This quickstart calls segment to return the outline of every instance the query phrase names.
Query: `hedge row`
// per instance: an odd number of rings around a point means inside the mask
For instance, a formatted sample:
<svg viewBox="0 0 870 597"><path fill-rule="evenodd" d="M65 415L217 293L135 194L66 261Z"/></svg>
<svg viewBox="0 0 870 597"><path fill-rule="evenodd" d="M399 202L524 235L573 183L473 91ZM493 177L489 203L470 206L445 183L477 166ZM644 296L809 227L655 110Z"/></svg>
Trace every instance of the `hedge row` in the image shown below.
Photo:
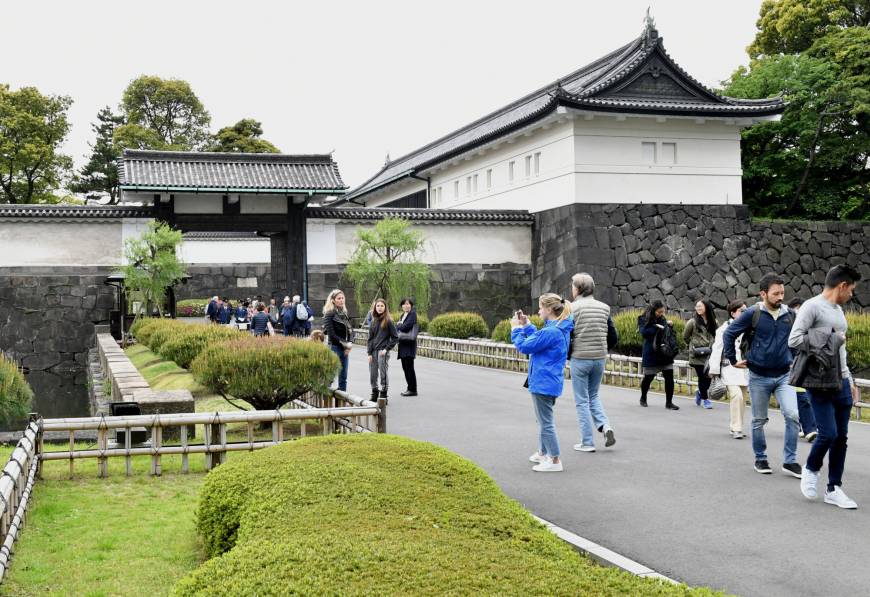
<svg viewBox="0 0 870 597"><path fill-rule="evenodd" d="M537 522L520 504L504 495L492 479L476 465L440 447L391 435L358 434L303 439L237 457L207 474L197 509L197 528L210 560L175 585L175 596L238 595L655 595L714 594L708 590L697 591L594 565Z"/></svg>
<svg viewBox="0 0 870 597"><path fill-rule="evenodd" d="M0 422L7 424L23 419L27 416L34 396L31 388L18 368L16 363L8 359L0 351Z"/></svg>
<svg viewBox="0 0 870 597"><path fill-rule="evenodd" d="M149 318L138 320L130 330L134 337L164 359L175 361L179 366L190 369L199 383L214 393L244 401L257 409L270 409L279 408L308 391L326 392L340 365L338 359L325 344L281 336L258 338L229 327L213 325L197 325L169 319Z"/></svg>
<svg viewBox="0 0 870 597"><path fill-rule="evenodd" d="M468 312L449 312L437 316L428 324L428 333L433 336L460 339L467 339L472 337L485 338L489 336L489 330L486 322L480 314Z"/></svg>

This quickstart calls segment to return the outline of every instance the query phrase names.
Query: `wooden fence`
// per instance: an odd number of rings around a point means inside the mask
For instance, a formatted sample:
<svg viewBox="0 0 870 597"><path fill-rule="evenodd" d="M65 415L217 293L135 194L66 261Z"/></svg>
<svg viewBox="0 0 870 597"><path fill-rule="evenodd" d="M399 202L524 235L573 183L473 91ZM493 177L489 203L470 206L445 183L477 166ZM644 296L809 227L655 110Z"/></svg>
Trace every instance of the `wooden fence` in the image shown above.
<svg viewBox="0 0 870 597"><path fill-rule="evenodd" d="M465 340L419 335L417 339L417 355L465 364L526 373L528 366L528 356L518 352L512 344L500 343L484 340ZM604 383L614 385L639 387L643 377L642 358L619 355L608 355L605 366ZM694 368L685 360L675 360L674 365L675 392L685 394L691 394L695 391L698 381ZM854 416L860 420L863 408L870 408L870 380L857 379L856 383L862 398L854 407ZM365 346L368 335L368 329L356 329L354 342ZM653 385L656 390L663 388L663 379L659 375ZM566 362L565 373L566 379L570 379L570 365Z"/></svg>
<svg viewBox="0 0 870 597"><path fill-rule="evenodd" d="M40 467L39 449L42 432L40 420L33 418L13 451L0 477L0 539L0 583L3 580L10 564L15 542L25 522L25 514Z"/></svg>

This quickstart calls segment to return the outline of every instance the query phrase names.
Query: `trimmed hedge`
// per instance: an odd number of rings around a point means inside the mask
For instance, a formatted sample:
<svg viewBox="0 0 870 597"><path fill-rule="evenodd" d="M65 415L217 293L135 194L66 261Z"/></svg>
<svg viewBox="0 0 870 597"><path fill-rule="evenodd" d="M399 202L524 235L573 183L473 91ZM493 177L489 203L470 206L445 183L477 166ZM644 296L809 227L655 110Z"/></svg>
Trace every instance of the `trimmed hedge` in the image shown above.
<svg viewBox="0 0 870 597"><path fill-rule="evenodd" d="M444 449L430 444L390 435L350 435L307 438L236 457L210 472L204 482L197 511L197 529L211 559L174 586L176 596L235 595L584 595L710 595L714 593L637 577L614 568L599 567L580 555L535 520L520 504L504 495L492 479L476 465Z"/></svg>
<svg viewBox="0 0 870 597"><path fill-rule="evenodd" d="M207 346L193 361L190 368L199 383L213 392L225 396L230 396L248 403L258 410L265 410L278 408L309 391L329 393L329 386L340 368L339 360L326 344L283 336L269 337L255 337L243 334L234 339Z"/></svg>
<svg viewBox="0 0 870 597"><path fill-rule="evenodd" d="M159 355L165 359L173 361L183 368L189 368L193 360L209 345L226 340L239 339L240 332L236 329L224 326L210 325L186 325L186 329L178 330L175 335L171 337L160 346Z"/></svg>
<svg viewBox="0 0 870 597"><path fill-rule="evenodd" d="M466 312L449 312L436 316L429 324L427 332L433 336L460 339L467 339L471 337L478 337L485 338L489 336L489 329L483 317L476 313Z"/></svg>
<svg viewBox="0 0 870 597"><path fill-rule="evenodd" d="M493 329L491 339L497 342L506 343L511 343L511 328L510 319L505 319L500 321L499 321ZM529 318L530 322L540 329L543 327L544 323L539 315L531 315Z"/></svg>
<svg viewBox="0 0 870 597"><path fill-rule="evenodd" d="M30 411L30 407L34 396L31 388L18 368L16 363L8 359L0 351L0 422L7 424L25 418Z"/></svg>
<svg viewBox="0 0 870 597"><path fill-rule="evenodd" d="M641 356L643 347L643 339L638 330L638 319L645 311L640 309L623 310L612 317L619 336L619 342L613 352L628 356ZM685 343L683 339L683 331L685 327L685 321L675 315L665 315L674 324L673 329L677 339L678 345L681 351L686 349Z"/></svg>

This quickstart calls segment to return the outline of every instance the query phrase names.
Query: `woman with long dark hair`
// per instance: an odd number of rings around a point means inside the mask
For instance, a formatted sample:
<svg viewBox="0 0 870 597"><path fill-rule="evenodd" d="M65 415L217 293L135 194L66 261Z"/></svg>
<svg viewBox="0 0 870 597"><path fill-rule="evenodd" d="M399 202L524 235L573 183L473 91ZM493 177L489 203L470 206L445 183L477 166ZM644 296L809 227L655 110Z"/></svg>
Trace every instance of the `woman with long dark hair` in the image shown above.
<svg viewBox="0 0 870 597"><path fill-rule="evenodd" d="M697 406L702 406L706 409L713 409L712 404L709 399L708 392L711 381L705 370L714 344L718 325L714 308L708 299L702 299L695 304L695 316L688 321L684 329L683 338L688 346L689 356L689 364L694 368L698 382L698 388L695 395L695 402Z"/></svg>
<svg viewBox="0 0 870 597"><path fill-rule="evenodd" d="M674 385L673 364L676 353L676 340L674 336L673 323L665 318L666 308L662 301L654 299L638 320L639 331L644 340L642 364L644 377L642 378L640 405L647 408L647 395L653 381L660 372L665 381L666 408L675 411L680 409L673 402Z"/></svg>
<svg viewBox="0 0 870 597"><path fill-rule="evenodd" d="M397 329L399 333L398 350L398 357L401 362L407 385L406 391L402 392L401 396L417 396L417 382L414 364L416 353L416 338L419 328L413 299L406 297L401 300L402 315L397 324Z"/></svg>
<svg viewBox="0 0 870 597"><path fill-rule="evenodd" d="M398 343L398 333L384 299L379 298L374 301L371 311L371 320L367 345L368 359L370 372L371 394L372 401L379 397L388 398L388 368L389 352Z"/></svg>

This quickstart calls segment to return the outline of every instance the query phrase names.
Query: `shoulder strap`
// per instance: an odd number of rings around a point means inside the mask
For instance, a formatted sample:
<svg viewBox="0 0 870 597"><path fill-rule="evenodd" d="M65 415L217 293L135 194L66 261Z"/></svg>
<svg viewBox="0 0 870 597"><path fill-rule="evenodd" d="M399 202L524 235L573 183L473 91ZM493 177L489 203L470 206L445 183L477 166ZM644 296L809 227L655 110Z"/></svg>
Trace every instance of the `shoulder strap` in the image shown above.
<svg viewBox="0 0 870 597"><path fill-rule="evenodd" d="M752 317L751 324L751 329L753 333L756 329L760 319L762 309L760 302L756 304L755 310Z"/></svg>

